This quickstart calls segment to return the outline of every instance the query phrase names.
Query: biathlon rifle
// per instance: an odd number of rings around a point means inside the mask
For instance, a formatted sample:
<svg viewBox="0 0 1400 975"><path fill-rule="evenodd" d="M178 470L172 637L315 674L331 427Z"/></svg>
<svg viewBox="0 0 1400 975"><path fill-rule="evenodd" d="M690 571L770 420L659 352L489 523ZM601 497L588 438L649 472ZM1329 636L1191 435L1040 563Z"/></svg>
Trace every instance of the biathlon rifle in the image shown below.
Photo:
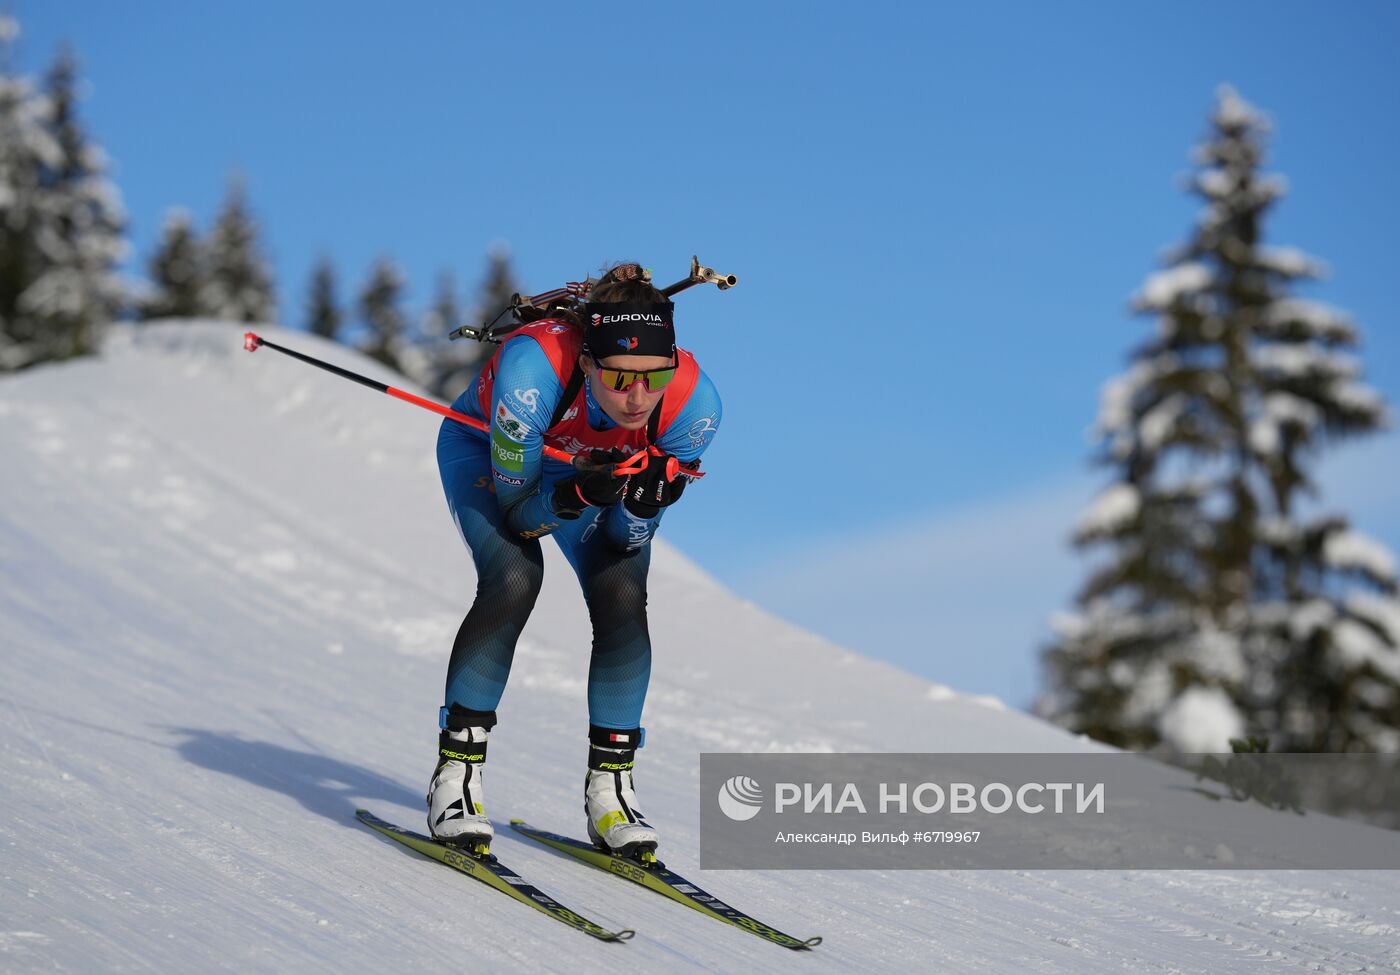
<svg viewBox="0 0 1400 975"><path fill-rule="evenodd" d="M530 296L514 294L509 304L491 320L479 326L464 325L449 333L448 339L470 338L480 342L499 344L512 332L524 325L565 311L579 313L592 288L598 284L598 279L588 278L579 282L567 282L565 286ZM721 274L699 263L698 256L693 256L689 276L659 290L668 298L699 284L713 283L722 291L738 284L738 276L731 274ZM650 270L634 265L624 265L623 268L634 268L632 276L650 280Z"/></svg>

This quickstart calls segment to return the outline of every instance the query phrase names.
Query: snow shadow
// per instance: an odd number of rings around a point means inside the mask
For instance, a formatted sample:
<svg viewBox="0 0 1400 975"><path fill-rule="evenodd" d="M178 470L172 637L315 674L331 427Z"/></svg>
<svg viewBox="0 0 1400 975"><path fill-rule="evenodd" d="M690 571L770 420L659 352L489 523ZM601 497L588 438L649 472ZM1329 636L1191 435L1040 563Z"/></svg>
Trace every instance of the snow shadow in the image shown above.
<svg viewBox="0 0 1400 975"><path fill-rule="evenodd" d="M348 828L354 824L354 809L366 802L381 801L417 809L423 805L423 796L386 777L358 766L317 753L290 749L270 742L250 740L237 735L192 728L169 728L171 732L184 738L175 748L181 756L194 765L242 779L254 785L292 797L308 811Z"/></svg>

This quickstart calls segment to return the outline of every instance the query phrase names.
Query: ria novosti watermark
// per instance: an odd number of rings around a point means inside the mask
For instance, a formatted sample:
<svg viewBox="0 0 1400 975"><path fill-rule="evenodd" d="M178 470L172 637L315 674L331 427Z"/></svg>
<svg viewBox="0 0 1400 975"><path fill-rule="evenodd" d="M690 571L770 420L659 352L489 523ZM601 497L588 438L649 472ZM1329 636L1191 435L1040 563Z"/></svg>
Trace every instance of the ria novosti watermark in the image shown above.
<svg viewBox="0 0 1400 975"><path fill-rule="evenodd" d="M1127 753L1049 754L908 754L816 755L706 754L701 757L701 867L709 869L802 868L1400 868L1400 833L1325 814L1341 811L1378 818L1400 808L1400 757L1372 755L1248 755L1183 757L1181 769Z"/></svg>
<svg viewBox="0 0 1400 975"><path fill-rule="evenodd" d="M999 815L1013 807L1026 814L1047 812L1044 796L1051 796L1049 810L1059 815L1070 811L1065 795L1072 795L1073 813L1104 813L1104 783L1060 782L1029 782L1013 785L997 782L978 785L968 782L941 783L925 781L911 787L908 782L878 783L878 810L880 814L917 812L931 815L945 810L951 814L967 814L984 811ZM830 782L776 782L772 807L778 814L800 807L803 813L868 813L867 804L857 784L848 781L839 786ZM750 819L763 809L763 787L747 776L733 776L721 788L717 801L723 813L737 822Z"/></svg>

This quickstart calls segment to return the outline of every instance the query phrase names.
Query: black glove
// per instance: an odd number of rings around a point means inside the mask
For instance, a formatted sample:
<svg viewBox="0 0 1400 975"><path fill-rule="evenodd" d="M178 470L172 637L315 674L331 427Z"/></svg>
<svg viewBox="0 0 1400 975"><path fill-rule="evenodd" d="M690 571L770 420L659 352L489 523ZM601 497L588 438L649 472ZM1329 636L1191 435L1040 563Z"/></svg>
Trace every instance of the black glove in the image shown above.
<svg viewBox="0 0 1400 975"><path fill-rule="evenodd" d="M620 448L590 450L587 455L580 454L575 460L576 476L560 481L555 487L552 498L555 514L566 519L576 519L588 505L605 506L619 503L627 490L628 476L614 474L615 467L629 458L634 453Z"/></svg>
<svg viewBox="0 0 1400 975"><path fill-rule="evenodd" d="M699 469L699 460L684 464L678 464L672 455L651 448L648 454L646 469L640 473L632 475L627 485L624 506L633 515L644 518L654 518L663 508L672 504L680 498L690 478L684 472L693 472ZM668 480L668 471L674 474L673 479Z"/></svg>

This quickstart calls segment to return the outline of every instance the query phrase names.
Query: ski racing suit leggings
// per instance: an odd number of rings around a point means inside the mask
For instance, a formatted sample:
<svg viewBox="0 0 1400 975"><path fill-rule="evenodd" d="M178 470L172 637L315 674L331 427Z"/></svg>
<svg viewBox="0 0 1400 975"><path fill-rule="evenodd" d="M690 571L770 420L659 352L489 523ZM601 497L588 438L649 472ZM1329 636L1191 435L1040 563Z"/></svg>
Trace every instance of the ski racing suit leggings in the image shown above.
<svg viewBox="0 0 1400 975"><path fill-rule="evenodd" d="M449 509L472 556L478 580L475 600L456 635L447 673L445 703L479 711L495 711L504 690L517 642L540 592L544 570L541 540L518 538L506 527L494 490L489 445L485 439L446 423L438 441L438 462ZM650 558L650 544L629 552L617 550L594 525L601 509L589 508L576 520L561 520L553 535L578 578L589 613L593 632L587 696L590 723L603 727L623 729L639 728L650 673L651 648L646 615L646 582ZM540 490L548 494L567 471L542 478Z"/></svg>

